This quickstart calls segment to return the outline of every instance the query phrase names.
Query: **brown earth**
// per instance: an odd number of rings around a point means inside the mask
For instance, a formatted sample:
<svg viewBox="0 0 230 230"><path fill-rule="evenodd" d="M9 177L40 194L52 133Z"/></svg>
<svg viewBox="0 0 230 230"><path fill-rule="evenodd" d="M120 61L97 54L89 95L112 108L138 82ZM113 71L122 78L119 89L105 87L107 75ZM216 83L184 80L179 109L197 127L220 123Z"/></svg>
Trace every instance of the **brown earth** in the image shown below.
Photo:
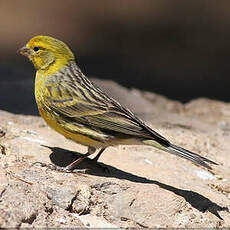
<svg viewBox="0 0 230 230"><path fill-rule="evenodd" d="M150 147L142 146L121 146L108 148L100 159L101 165L108 168L109 172L103 170L100 165L95 165L89 158L80 164L79 168L87 168L86 173L62 173L48 169L33 162L54 163L60 166L66 165L82 153L86 152L86 148L67 140L49 128L40 117L32 116L15 115L4 111L0 111L0 227L126 227L165 227L208 228L230 227L230 163L229 159L230 145L230 104L206 99L198 99L184 105L155 94L136 90L129 90L109 81L101 82L96 80L97 84L101 85L117 98L132 109L154 129L170 139L174 143L196 152L218 163L218 166L214 166L212 172L197 166L190 162Z"/></svg>

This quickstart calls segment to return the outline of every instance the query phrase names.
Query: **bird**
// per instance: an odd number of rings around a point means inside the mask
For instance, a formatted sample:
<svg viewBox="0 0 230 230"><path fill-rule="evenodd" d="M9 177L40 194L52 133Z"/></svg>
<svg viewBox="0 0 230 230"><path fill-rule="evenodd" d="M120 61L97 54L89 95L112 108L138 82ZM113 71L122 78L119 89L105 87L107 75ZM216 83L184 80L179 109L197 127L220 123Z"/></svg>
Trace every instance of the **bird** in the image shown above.
<svg viewBox="0 0 230 230"><path fill-rule="evenodd" d="M98 150L98 154L94 157L95 163L107 147L121 145L144 145L151 146L164 151L189 160L196 164L204 167L208 169L212 169L211 164L217 165L218 164L200 155L176 145L148 126L132 112L117 101L108 95L85 76L78 66L73 53L65 43L53 37L42 35L37 35L29 40L26 45L18 50L20 54L26 56L33 64L36 70L35 83L35 98L40 115L50 127L67 138L77 143L88 147L88 151L76 160L64 167L61 167L63 171L69 172L74 170L80 162Z"/></svg>

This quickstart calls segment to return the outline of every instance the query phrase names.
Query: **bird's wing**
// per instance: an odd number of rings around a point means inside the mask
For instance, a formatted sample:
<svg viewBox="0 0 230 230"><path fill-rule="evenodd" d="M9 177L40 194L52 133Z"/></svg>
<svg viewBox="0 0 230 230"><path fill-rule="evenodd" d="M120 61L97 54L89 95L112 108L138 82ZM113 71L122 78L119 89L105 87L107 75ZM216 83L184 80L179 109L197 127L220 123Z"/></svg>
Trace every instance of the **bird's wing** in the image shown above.
<svg viewBox="0 0 230 230"><path fill-rule="evenodd" d="M75 84L71 80L70 82L65 79L58 84L46 84L43 94L46 98L46 107L54 112L61 117L64 123L63 126L68 123L72 125L71 127L74 128L74 125L82 125L86 128L89 128L109 136L116 137L127 138L134 137L146 139L147 138L156 140L160 143L165 144L169 142L163 137L148 127L140 120L128 110L123 107L117 102L105 94L90 82L87 85Z"/></svg>

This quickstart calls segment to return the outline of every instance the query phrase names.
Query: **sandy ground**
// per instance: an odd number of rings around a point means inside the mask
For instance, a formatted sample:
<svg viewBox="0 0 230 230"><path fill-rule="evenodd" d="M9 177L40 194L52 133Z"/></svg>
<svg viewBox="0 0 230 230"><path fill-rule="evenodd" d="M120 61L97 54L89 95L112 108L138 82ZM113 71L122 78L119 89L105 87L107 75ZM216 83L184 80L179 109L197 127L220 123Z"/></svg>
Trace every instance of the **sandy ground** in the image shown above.
<svg viewBox="0 0 230 230"><path fill-rule="evenodd" d="M100 165L96 165L92 160L87 159L78 166L82 169L87 169L86 173L61 173L33 163L39 161L47 164L52 163L60 166L64 166L86 152L86 148L66 139L49 128L40 117L32 116L15 115L4 111L0 111L0 227L108 227L158 227L215 228L230 227L230 163L229 159L230 145L230 104L206 99L198 99L184 105L155 94L133 90L128 90L110 81L104 82L96 81L106 89L110 88L111 94L133 110L154 129L176 144L196 152L218 163L211 171L195 165L190 162L153 148L144 146L121 146L108 148L100 158ZM102 166L106 166L109 171L105 171Z"/></svg>

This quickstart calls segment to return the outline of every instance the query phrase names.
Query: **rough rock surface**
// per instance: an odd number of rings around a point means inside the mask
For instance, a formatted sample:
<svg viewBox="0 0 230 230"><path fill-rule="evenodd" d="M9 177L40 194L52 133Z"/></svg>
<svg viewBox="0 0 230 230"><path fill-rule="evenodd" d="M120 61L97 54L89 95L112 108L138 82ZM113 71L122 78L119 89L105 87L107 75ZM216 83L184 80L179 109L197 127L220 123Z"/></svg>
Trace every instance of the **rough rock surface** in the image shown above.
<svg viewBox="0 0 230 230"><path fill-rule="evenodd" d="M2 111L0 113L0 227L129 227L152 227L221 228L230 226L230 162L229 158L230 148L230 104L206 99L198 99L184 105L155 94L151 93L125 89L112 82L96 82L103 87L146 121L150 126L175 143L211 159L219 164L210 171L195 165L187 161L147 146L121 146L108 148L100 158L101 165L95 165L92 160L87 159L78 166L83 169L87 168L86 173L62 173L48 169L40 164L32 164L36 162L53 163L60 166L64 166L86 151L85 147L69 141L49 128L40 117L17 115ZM102 166L106 166L110 172L104 170Z"/></svg>

